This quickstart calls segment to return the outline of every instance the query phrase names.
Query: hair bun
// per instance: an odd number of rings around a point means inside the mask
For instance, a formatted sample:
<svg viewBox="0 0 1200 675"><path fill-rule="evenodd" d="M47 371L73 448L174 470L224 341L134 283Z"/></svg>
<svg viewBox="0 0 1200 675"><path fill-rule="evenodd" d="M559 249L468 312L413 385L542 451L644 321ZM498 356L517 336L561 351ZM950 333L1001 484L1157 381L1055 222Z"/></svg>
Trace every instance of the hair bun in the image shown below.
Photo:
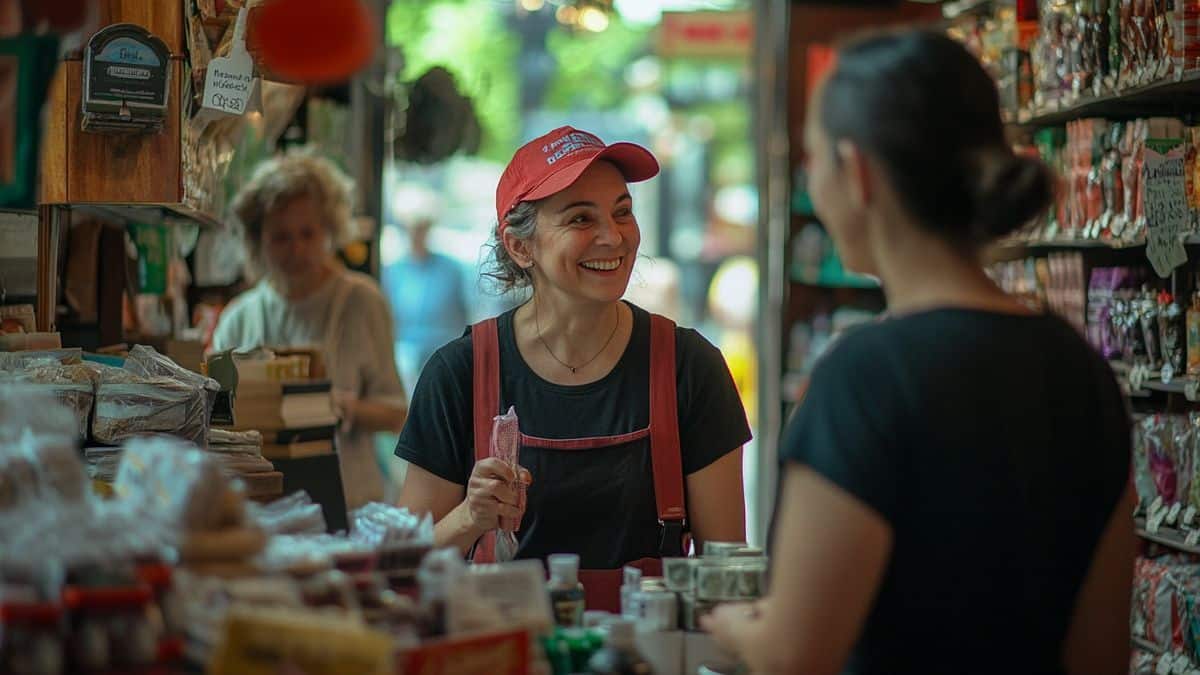
<svg viewBox="0 0 1200 675"><path fill-rule="evenodd" d="M1046 209L1053 202L1055 179L1052 171L1042 160L1016 155L1005 147L984 153L979 157L973 174L977 182L973 189L972 232L980 241L988 241L1011 233L1021 228Z"/></svg>

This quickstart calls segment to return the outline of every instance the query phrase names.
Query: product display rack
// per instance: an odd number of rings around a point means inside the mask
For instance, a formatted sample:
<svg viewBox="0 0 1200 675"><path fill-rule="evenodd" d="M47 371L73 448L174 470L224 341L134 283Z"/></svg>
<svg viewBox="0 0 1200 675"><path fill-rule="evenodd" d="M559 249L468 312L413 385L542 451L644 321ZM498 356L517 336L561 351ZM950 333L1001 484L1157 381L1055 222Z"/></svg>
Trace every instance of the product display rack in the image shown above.
<svg viewBox="0 0 1200 675"><path fill-rule="evenodd" d="M1092 117L1123 118L1153 116L1157 114L1176 114L1195 110L1200 103L1200 73L1192 72L1179 77L1127 88L1121 91L1103 94L1097 96L1085 94L1073 103L1058 108L1032 111L1024 110L1010 116L1014 124L1030 129L1063 125L1077 119Z"/></svg>

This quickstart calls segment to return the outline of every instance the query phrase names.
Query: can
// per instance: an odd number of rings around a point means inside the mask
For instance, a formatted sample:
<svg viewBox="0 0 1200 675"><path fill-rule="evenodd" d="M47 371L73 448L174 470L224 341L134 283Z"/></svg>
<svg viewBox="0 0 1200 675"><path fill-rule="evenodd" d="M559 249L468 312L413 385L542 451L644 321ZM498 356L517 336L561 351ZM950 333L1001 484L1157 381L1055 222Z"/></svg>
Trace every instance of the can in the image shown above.
<svg viewBox="0 0 1200 675"><path fill-rule="evenodd" d="M650 631L665 631L677 629L678 624L678 607L676 595L670 592L662 591L644 591L638 594L638 600L641 610L641 628Z"/></svg>

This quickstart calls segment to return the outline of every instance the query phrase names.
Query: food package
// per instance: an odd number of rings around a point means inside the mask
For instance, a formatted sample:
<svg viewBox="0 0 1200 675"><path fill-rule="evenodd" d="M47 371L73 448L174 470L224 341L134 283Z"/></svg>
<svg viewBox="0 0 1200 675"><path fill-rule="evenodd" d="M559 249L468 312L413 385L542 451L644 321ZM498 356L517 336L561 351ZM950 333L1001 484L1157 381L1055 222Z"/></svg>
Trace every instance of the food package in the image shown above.
<svg viewBox="0 0 1200 675"><path fill-rule="evenodd" d="M160 436L134 439L126 443L114 487L116 495L136 505L137 511L148 518L189 531L215 530L240 525L245 519L244 497L234 489L222 472L219 463L207 453L177 439Z"/></svg>
<svg viewBox="0 0 1200 675"><path fill-rule="evenodd" d="M520 476L519 455L521 438L518 418L513 406L504 415L493 417L493 426L490 444L490 457L498 459L510 467L516 476ZM515 559L519 544L515 534L520 526L520 520L501 518L496 534L495 557L498 562L506 562ZM525 507L526 486L519 479L514 486L518 493L518 509L523 512Z"/></svg>
<svg viewBox="0 0 1200 675"><path fill-rule="evenodd" d="M429 547L433 546L433 524L431 515L427 513L422 517L412 513L408 509L376 502L367 504L351 513L351 538L377 549L400 544L412 544Z"/></svg>
<svg viewBox="0 0 1200 675"><path fill-rule="evenodd" d="M206 425L211 413L214 402L220 390L220 384L213 379L187 369L177 364L170 358L161 354L151 347L138 344L130 351L125 363L125 369L148 378L159 377L170 377L193 387L203 393Z"/></svg>
<svg viewBox="0 0 1200 675"><path fill-rule="evenodd" d="M321 506L313 501L306 491L301 490L265 505L254 503L248 504L248 515L262 530L273 535L288 534L322 534L326 532L327 526Z"/></svg>
<svg viewBox="0 0 1200 675"><path fill-rule="evenodd" d="M20 371L35 363L48 361L58 363L62 365L75 365L83 363L82 350L77 348L60 349L10 352L0 352L0 371Z"/></svg>
<svg viewBox="0 0 1200 675"><path fill-rule="evenodd" d="M75 433L80 440L88 437L90 417L95 395L95 382L98 376L98 369L89 364L60 365L58 361L46 359L32 362L19 372L9 371L12 380L28 383L44 390L72 413L75 419Z"/></svg>
<svg viewBox="0 0 1200 675"><path fill-rule="evenodd" d="M97 386L92 428L93 437L100 442L115 444L138 435L153 434L165 434L177 436L201 446L207 443L208 415L211 408L205 391L170 377L141 377L128 370L104 367L101 371Z"/></svg>

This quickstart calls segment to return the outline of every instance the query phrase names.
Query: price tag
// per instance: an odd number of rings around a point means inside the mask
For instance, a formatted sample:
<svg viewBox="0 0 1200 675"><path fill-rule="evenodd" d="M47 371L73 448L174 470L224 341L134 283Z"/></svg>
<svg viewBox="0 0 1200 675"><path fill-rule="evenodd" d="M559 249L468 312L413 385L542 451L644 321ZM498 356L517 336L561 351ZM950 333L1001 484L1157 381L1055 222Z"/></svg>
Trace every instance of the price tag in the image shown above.
<svg viewBox="0 0 1200 675"><path fill-rule="evenodd" d="M213 58L208 65L204 88L203 107L238 116L245 113L255 87L253 72L253 62L245 47L245 29L247 10L242 7L237 16L229 56Z"/></svg>
<svg viewBox="0 0 1200 675"><path fill-rule="evenodd" d="M1195 506L1188 506L1186 510L1183 512L1182 519L1182 526L1190 528L1197 514L1197 510Z"/></svg>
<svg viewBox="0 0 1200 675"><path fill-rule="evenodd" d="M1200 544L1200 529L1195 529L1189 531L1184 541L1185 546L1194 547Z"/></svg>
<svg viewBox="0 0 1200 675"><path fill-rule="evenodd" d="M1182 503L1176 502L1169 509L1165 520L1168 525L1174 526L1178 522L1178 518L1182 510Z"/></svg>
<svg viewBox="0 0 1200 675"><path fill-rule="evenodd" d="M1190 663L1188 658L1184 653L1180 652L1181 653L1176 653L1172 671L1174 675L1185 675L1190 668Z"/></svg>
<svg viewBox="0 0 1200 675"><path fill-rule="evenodd" d="M1149 512L1149 516L1154 516L1156 513L1164 508L1165 503L1161 495L1155 497L1155 498L1151 504Z"/></svg>
<svg viewBox="0 0 1200 675"><path fill-rule="evenodd" d="M1192 378L1190 377L1186 379L1184 390L1186 399L1191 402L1195 402L1200 401L1200 378Z"/></svg>
<svg viewBox="0 0 1200 675"><path fill-rule="evenodd" d="M1185 159L1182 143L1176 139L1149 139L1146 144L1142 174L1144 194L1144 207L1147 225L1147 256L1158 275L1167 278L1173 270L1187 261L1187 253L1182 241L1186 231L1189 208L1187 204L1185 184Z"/></svg>
<svg viewBox="0 0 1200 675"><path fill-rule="evenodd" d="M1172 654L1163 654L1159 659L1155 671L1156 675L1171 675L1172 669L1174 664L1174 660Z"/></svg>

